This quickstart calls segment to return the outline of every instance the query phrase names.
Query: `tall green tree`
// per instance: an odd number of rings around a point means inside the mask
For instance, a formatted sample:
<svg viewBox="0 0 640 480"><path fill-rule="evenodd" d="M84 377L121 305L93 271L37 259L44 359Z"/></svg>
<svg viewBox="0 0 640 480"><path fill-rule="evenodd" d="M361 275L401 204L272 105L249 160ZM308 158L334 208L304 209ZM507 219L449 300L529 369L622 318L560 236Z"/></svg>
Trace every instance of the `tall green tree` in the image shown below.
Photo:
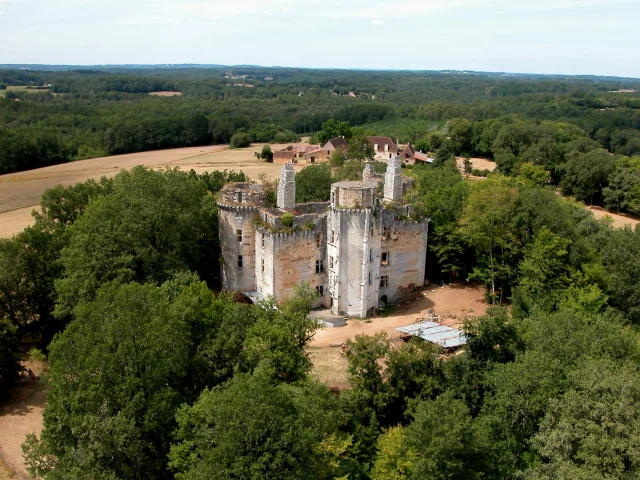
<svg viewBox="0 0 640 480"><path fill-rule="evenodd" d="M51 478L71 478L81 474L104 478L164 478L172 430L175 426L174 415L179 405L187 399L182 393L189 362L189 333L186 323L170 313L169 301L162 290L152 285L119 285L111 283L103 286L97 293L94 301L79 305L74 312L75 318L63 333L56 337L50 348L50 387L44 419L44 429L39 441L34 436L28 437L25 447L29 472ZM56 458L53 470L42 472L40 461L52 457Z"/></svg>
<svg viewBox="0 0 640 480"><path fill-rule="evenodd" d="M113 194L97 198L89 204L86 211L69 230L69 244L60 252L65 275L55 284L58 295L58 313L65 313L80 301L91 301L96 291L102 284L112 281L124 283L132 281L163 283L175 272L184 269L198 272L208 280L218 260L212 257L217 245L214 198L208 195L204 184L177 170L158 172L136 166L131 172L122 171L114 180Z"/></svg>
<svg viewBox="0 0 640 480"><path fill-rule="evenodd" d="M510 222L513 215L518 194L512 180L501 176L494 176L484 181L473 185L461 221L461 232L477 253L478 265L469 278L479 280L488 285L491 297L495 301L501 301L503 297L503 287L507 285L513 277L513 266L509 259L514 246L510 228Z"/></svg>
<svg viewBox="0 0 640 480"><path fill-rule="evenodd" d="M203 478L217 479L238 478L256 479L269 478L295 479L302 478L335 478L340 471L335 466L336 459L322 454L322 443L339 434L338 429L343 421L333 399L325 387L313 384L293 385L273 383L269 374L264 374L260 368L253 375L238 374L222 388L205 390L193 406L183 406L177 416L178 427L170 454L170 465L179 480Z"/></svg>
<svg viewBox="0 0 640 480"><path fill-rule="evenodd" d="M295 175L296 183L296 201L299 203L318 201L329 201L331 181L331 169L329 164L323 163L322 164L310 165L304 168Z"/></svg>

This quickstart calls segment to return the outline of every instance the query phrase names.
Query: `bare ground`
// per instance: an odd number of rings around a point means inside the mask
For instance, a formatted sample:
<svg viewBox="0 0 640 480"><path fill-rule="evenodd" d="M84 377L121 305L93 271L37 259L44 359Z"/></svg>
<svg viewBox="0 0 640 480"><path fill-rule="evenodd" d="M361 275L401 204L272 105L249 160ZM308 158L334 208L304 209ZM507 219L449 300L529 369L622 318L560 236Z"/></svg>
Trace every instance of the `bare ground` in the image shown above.
<svg viewBox="0 0 640 480"><path fill-rule="evenodd" d="M472 168L481 170L485 170L494 171L497 166L494 161L482 158L469 158L472 164ZM456 157L456 161L457 165L461 172L464 172L464 157Z"/></svg>
<svg viewBox="0 0 640 480"><path fill-rule="evenodd" d="M385 317L375 317L369 322L361 320L348 320L346 327L326 328L317 332L308 349L313 364L312 375L330 387L345 388L349 385L346 371L347 362L340 352L339 345L360 334L373 335L379 332L385 332L393 339L399 339L400 333L395 328L423 321L428 309L433 309L440 317L442 324L454 327L460 325L464 319L483 315L486 311L487 305L484 300L484 288L480 286L472 286L461 284L453 284L443 287L432 286L424 290L418 298L395 306L391 314Z"/></svg>
<svg viewBox="0 0 640 480"><path fill-rule="evenodd" d="M600 209L596 208L592 208L587 207L591 211L595 218L599 220L608 217L612 220L613 226L617 228L623 228L628 225L633 229L640 223L640 219L632 216L618 213L615 213Z"/></svg>
<svg viewBox="0 0 640 480"><path fill-rule="evenodd" d="M262 149L263 144L256 144L246 148L232 150L223 145L174 149L113 156L72 162L33 170L0 176L0 237L9 237L34 222L29 213L33 207L39 204L42 193L47 189L59 184L68 186L91 179L98 179L103 176L110 177L114 176L122 169L128 170L137 165L144 165L150 168L158 169L179 167L184 170L194 169L198 173L217 170L242 170L255 181L262 172L269 178L277 178L281 166L264 162L254 157L254 153ZM280 149L290 144L272 144L272 150ZM296 165L296 170L302 169L304 165Z"/></svg>
<svg viewBox="0 0 640 480"><path fill-rule="evenodd" d="M27 433L34 433L39 436L43 427L43 411L46 400L46 387L39 382L44 364L40 362L23 362L24 368L31 368L39 379L34 385L27 380L14 387L10 393L8 398L0 407L0 480L11 478L29 478L23 460L21 446ZM16 476L11 476L14 471Z"/></svg>

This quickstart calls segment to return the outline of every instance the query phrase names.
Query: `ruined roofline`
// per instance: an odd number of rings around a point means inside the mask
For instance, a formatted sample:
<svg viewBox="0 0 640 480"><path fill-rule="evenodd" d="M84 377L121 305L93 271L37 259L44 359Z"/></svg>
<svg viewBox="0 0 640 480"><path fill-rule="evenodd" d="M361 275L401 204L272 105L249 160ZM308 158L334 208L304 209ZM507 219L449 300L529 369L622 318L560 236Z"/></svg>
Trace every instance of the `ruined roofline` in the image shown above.
<svg viewBox="0 0 640 480"><path fill-rule="evenodd" d="M290 238L310 236L315 236L318 230L317 226L312 229L294 228L293 226L290 231L279 230L277 231L272 231L267 227L261 226L256 228L256 232L264 235L268 237L279 238Z"/></svg>
<svg viewBox="0 0 640 480"><path fill-rule="evenodd" d="M217 206L222 210L239 212L258 212L261 208L258 206L252 205L234 204L230 204L219 202L217 202Z"/></svg>

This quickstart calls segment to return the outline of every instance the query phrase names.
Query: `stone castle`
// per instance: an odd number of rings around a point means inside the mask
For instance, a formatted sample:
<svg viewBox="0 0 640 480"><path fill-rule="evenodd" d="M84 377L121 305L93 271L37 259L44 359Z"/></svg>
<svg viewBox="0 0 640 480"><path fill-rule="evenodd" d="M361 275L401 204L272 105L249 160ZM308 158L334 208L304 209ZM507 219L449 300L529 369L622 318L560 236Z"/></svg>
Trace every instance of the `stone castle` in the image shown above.
<svg viewBox="0 0 640 480"><path fill-rule="evenodd" d="M283 165L277 192L277 208L268 208L263 185L244 183L227 184L223 189L219 201L219 225L222 253L222 285L224 290L242 292L253 298L275 296L280 302L293 296L297 285L308 282L319 295L315 305L330 308L333 315L364 318L377 308L387 303L392 303L424 284L429 220L411 221L412 206L402 204L403 192L412 186L411 180L401 176L401 159L390 158L385 176L375 174L371 165L365 165L362 181L342 181L331 185L330 202L295 203L296 186L293 164Z"/></svg>

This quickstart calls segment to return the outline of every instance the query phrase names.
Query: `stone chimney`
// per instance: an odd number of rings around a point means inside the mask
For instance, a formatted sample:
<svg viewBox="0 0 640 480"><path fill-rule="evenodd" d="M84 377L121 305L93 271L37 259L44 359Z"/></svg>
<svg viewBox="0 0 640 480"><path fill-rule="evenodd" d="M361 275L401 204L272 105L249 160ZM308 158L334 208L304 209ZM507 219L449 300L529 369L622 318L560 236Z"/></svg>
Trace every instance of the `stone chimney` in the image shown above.
<svg viewBox="0 0 640 480"><path fill-rule="evenodd" d="M399 156L392 157L394 158L389 159L385 176L384 189L384 199L388 201L402 201L402 179L401 160Z"/></svg>
<svg viewBox="0 0 640 480"><path fill-rule="evenodd" d="M370 181L374 180L375 176L375 174L374 169L372 164L368 163L369 164L365 164L362 174L362 180L365 181Z"/></svg>
<svg viewBox="0 0 640 480"><path fill-rule="evenodd" d="M278 185L277 198L277 206L281 209L291 209L295 208L295 173L292 163L288 163L282 166L280 180Z"/></svg>

